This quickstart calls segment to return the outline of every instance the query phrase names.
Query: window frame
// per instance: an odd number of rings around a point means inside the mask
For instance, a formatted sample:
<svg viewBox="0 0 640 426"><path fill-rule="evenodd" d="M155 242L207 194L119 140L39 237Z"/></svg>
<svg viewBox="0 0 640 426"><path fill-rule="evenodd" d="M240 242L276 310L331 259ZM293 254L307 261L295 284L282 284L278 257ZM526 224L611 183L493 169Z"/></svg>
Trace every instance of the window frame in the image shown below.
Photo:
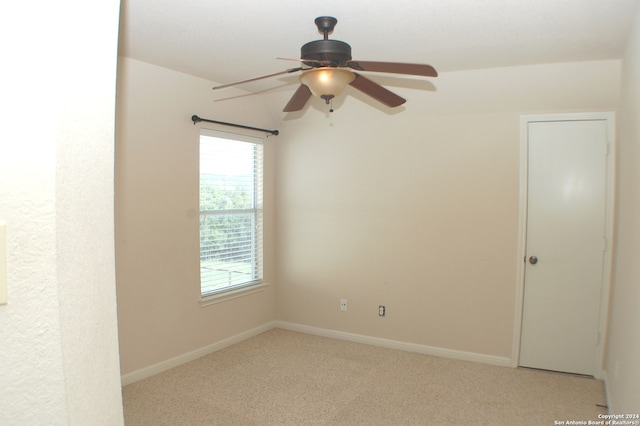
<svg viewBox="0 0 640 426"><path fill-rule="evenodd" d="M222 301L261 291L264 286L263 260L264 208L263 204L264 178L264 139L258 137L226 132L200 127L198 147L198 182L199 194L198 199L199 209L199 279L201 307ZM215 139L232 142L247 143L253 145L253 183L253 206L249 208L239 208L202 210L202 197L203 163L202 152L203 143L215 143ZM251 215L252 224L251 241L251 260L252 279L236 284L230 283L229 285L204 291L202 261L203 263L203 249L207 249L203 244L203 213L207 216L242 216Z"/></svg>

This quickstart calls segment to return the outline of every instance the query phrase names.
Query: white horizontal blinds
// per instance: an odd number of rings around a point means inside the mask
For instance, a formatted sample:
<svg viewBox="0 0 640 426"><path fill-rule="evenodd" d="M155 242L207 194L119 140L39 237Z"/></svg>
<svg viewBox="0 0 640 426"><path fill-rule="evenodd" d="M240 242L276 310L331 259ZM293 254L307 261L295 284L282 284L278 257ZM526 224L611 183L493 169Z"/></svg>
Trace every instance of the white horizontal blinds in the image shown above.
<svg viewBox="0 0 640 426"><path fill-rule="evenodd" d="M203 296L260 282L262 278L262 196L263 148L261 139L206 130L202 128L200 140L200 252L201 292Z"/></svg>

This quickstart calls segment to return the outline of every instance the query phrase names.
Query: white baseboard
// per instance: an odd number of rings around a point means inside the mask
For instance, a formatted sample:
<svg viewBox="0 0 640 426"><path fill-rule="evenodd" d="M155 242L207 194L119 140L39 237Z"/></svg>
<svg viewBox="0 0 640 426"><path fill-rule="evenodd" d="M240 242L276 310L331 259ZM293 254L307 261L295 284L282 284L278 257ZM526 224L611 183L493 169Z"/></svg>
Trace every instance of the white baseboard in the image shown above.
<svg viewBox="0 0 640 426"><path fill-rule="evenodd" d="M410 343L375 337L319 328L280 321L275 321L274 327L315 335L365 344L399 350L459 360L476 362L493 365L507 367L512 367L512 362L510 358L443 348L418 344Z"/></svg>
<svg viewBox="0 0 640 426"><path fill-rule="evenodd" d="M192 361L250 338L269 330L276 328L275 322L270 322L249 330L214 343L201 348L141 369L132 372L121 376L122 387L135 382L155 375L188 362Z"/></svg>
<svg viewBox="0 0 640 426"><path fill-rule="evenodd" d="M429 346L386 339L351 333L319 328L282 321L273 321L198 349L121 376L122 387L135 382L155 375L188 362L192 361L250 338L274 328L278 328L331 338L393 349L459 360L476 362L505 367L512 367L511 358Z"/></svg>

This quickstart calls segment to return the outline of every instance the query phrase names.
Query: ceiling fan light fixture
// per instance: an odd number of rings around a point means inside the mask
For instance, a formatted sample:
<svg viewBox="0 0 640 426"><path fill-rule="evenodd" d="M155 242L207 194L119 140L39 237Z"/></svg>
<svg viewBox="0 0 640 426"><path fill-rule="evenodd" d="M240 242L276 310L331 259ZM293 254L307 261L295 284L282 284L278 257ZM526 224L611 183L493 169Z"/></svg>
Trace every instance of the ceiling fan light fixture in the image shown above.
<svg viewBox="0 0 640 426"><path fill-rule="evenodd" d="M341 93L347 85L351 83L355 78L355 74L348 69L329 67L320 67L304 71L300 77L301 82L309 88L312 94L325 100L328 105L330 100Z"/></svg>

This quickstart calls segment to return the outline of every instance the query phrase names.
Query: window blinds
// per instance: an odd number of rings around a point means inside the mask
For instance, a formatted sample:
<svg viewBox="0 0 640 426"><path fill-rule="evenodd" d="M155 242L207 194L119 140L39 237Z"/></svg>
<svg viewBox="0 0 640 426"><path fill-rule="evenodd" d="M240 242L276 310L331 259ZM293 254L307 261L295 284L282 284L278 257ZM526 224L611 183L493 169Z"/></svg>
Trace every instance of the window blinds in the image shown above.
<svg viewBox="0 0 640 426"><path fill-rule="evenodd" d="M201 295L205 296L240 287L260 283L262 278L262 201L263 147L261 139L201 129L200 146L200 261Z"/></svg>

